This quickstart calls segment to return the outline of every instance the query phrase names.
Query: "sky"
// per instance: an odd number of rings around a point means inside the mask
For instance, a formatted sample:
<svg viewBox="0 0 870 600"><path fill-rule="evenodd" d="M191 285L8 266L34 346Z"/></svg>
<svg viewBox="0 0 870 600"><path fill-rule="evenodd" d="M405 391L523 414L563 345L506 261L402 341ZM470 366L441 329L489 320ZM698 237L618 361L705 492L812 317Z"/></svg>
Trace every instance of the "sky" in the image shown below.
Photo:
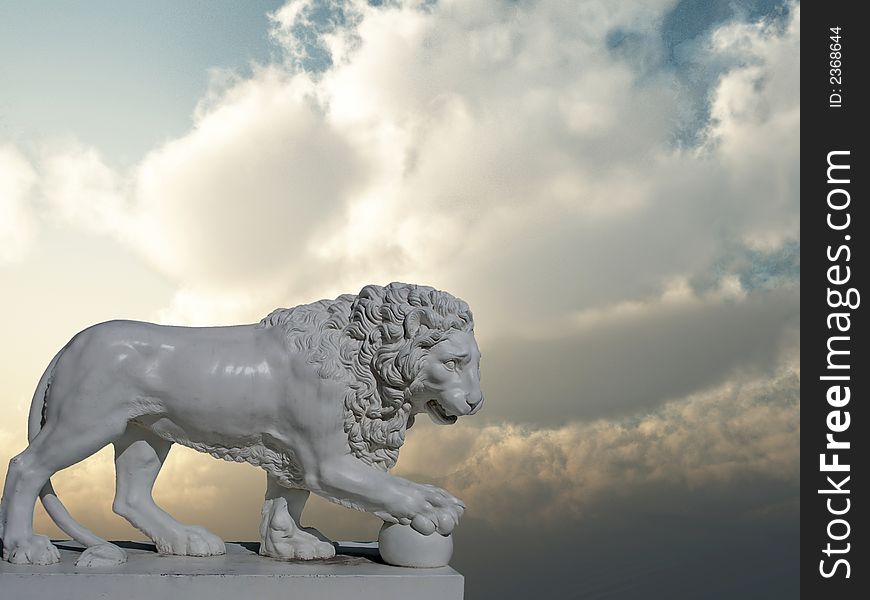
<svg viewBox="0 0 870 600"><path fill-rule="evenodd" d="M50 358L76 332L96 322L122 317L189 326L256 322L277 306L290 306L397 280L431 285L464 298L474 310L486 408L448 428L422 422L410 431L395 473L445 486L469 505L456 536L453 566L465 575L468 599L541 595L584 598L792 598L798 591L800 382L799 97L800 6L796 2L653 0L294 0L287 2L188 1L0 4L0 323L7 343L0 346L0 466L26 446L26 417L33 389ZM262 472L175 447L156 485L155 499L179 520L200 523L227 539L256 539L264 479ZM114 540L142 537L112 512L111 451L107 449L52 479L76 519ZM337 539L374 539L378 519L313 500L304 519ZM37 530L61 536L39 508Z"/></svg>

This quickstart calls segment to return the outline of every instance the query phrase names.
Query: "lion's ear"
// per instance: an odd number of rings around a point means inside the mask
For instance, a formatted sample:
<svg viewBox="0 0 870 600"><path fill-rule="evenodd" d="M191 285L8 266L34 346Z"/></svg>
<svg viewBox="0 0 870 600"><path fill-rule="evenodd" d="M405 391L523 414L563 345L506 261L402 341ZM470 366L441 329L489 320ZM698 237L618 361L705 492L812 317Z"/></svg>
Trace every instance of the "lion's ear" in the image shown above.
<svg viewBox="0 0 870 600"><path fill-rule="evenodd" d="M433 327L428 310L421 308L414 308L405 318L404 323L405 339L413 339L422 324L430 328Z"/></svg>

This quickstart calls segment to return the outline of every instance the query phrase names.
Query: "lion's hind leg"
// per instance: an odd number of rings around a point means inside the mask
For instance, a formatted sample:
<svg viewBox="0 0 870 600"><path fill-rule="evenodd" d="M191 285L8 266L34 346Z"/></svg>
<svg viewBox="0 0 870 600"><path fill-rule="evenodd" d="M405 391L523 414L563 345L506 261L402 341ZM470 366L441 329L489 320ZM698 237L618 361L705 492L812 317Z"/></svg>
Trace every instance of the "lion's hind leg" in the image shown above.
<svg viewBox="0 0 870 600"><path fill-rule="evenodd" d="M104 419L95 427L96 420L90 420L86 411L62 421L49 421L24 451L10 461L4 488L3 558L13 563L24 564L52 564L59 561L59 553L46 536L36 535L32 528L34 505L40 491L53 474L87 458L109 443L123 431L125 424L121 417Z"/></svg>
<svg viewBox="0 0 870 600"><path fill-rule="evenodd" d="M172 444L137 425L131 424L123 436L115 442L116 494L112 509L153 540L159 552L165 554L196 556L209 556L226 554L225 544L220 538L201 527L186 525L178 522L155 503L152 497L153 486Z"/></svg>
<svg viewBox="0 0 870 600"><path fill-rule="evenodd" d="M5 482L2 502L2 526L2 558L12 563L46 565L58 562L60 557L58 550L52 545L46 536L34 534L32 527L33 511L39 491L51 474L40 463L30 447L10 461Z"/></svg>
<svg viewBox="0 0 870 600"><path fill-rule="evenodd" d="M310 494L307 490L284 488L272 475L268 475L267 490L262 515L260 529L261 539L260 554L281 560L307 560L332 558L335 554L335 548L331 542L316 529L300 527L302 510Z"/></svg>

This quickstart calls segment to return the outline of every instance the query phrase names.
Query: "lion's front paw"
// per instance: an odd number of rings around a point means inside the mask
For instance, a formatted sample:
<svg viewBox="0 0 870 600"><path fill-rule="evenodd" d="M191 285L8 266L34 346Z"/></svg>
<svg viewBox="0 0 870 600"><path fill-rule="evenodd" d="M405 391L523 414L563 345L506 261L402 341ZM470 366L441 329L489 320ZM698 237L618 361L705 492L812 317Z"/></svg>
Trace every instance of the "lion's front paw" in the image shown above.
<svg viewBox="0 0 870 600"><path fill-rule="evenodd" d="M422 484L413 484L403 491L402 505L399 510L391 513L380 512L375 514L388 522L396 522L410 526L422 534L427 535L437 532L444 535L451 533L458 523L465 509L464 503L444 490L435 486Z"/></svg>
<svg viewBox="0 0 870 600"><path fill-rule="evenodd" d="M335 548L333 544L319 539L313 535L298 529L291 535L282 535L278 532L274 532L265 538L261 544L259 553L264 556L268 556L280 560L308 560L332 558L335 554Z"/></svg>
<svg viewBox="0 0 870 600"><path fill-rule="evenodd" d="M289 513L286 498L280 497L266 500L262 513L260 530L262 541L259 554L281 560L308 560L332 558L335 554L335 548L331 541L314 528L300 528Z"/></svg>

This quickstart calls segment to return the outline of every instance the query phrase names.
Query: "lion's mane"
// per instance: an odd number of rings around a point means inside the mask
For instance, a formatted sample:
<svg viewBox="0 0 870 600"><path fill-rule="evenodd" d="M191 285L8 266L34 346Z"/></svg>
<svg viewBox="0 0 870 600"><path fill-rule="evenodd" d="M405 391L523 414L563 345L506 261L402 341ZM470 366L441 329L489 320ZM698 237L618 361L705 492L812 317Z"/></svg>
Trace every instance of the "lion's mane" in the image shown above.
<svg viewBox="0 0 870 600"><path fill-rule="evenodd" d="M473 316L467 304L448 293L426 286L394 282L386 286L368 285L357 295L344 294L333 300L322 300L297 307L276 309L260 322L259 327L283 327L286 342L292 351L306 353L308 362L316 366L318 376L346 383L344 428L352 454L370 465L386 470L396 463L405 435L405 430L413 424L409 399L413 390L424 384L418 377L430 348L447 336L452 329L469 332L473 331Z"/></svg>

